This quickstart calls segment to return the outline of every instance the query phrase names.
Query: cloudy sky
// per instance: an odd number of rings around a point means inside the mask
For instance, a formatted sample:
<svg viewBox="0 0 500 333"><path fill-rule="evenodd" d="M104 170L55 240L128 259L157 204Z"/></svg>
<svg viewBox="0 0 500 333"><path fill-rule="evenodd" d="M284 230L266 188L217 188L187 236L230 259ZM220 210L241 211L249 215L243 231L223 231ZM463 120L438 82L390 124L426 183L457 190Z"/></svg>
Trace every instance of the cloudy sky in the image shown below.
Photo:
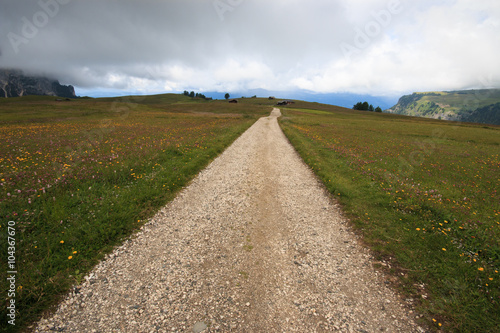
<svg viewBox="0 0 500 333"><path fill-rule="evenodd" d="M0 0L0 68L22 68L27 72L54 76L63 83L76 85L78 95L82 91L89 95L102 91L149 93L176 92L185 90L230 92L261 88L276 91L309 91L325 93L346 92L386 96L421 91L500 87L500 0L180 0Z"/></svg>

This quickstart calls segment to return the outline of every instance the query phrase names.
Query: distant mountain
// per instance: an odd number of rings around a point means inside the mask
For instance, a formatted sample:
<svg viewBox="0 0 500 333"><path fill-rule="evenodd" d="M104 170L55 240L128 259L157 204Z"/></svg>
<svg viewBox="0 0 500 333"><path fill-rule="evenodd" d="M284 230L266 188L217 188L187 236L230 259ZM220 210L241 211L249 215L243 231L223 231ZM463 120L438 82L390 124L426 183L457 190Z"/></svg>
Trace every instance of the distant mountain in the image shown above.
<svg viewBox="0 0 500 333"><path fill-rule="evenodd" d="M387 110L387 112L405 115L424 117L447 120L493 124L500 125L500 89L482 89L480 90L471 90L440 92L431 92L415 93L401 97L396 105Z"/></svg>
<svg viewBox="0 0 500 333"><path fill-rule="evenodd" d="M11 97L18 97L28 95L43 95L56 96L68 98L76 98L74 87L70 85L62 85L56 80L43 77L29 76L25 76L22 72L18 70L0 69L0 97L8 98Z"/></svg>
<svg viewBox="0 0 500 333"><path fill-rule="evenodd" d="M476 109L466 116L463 121L480 123L500 125L500 103L496 103L494 104L488 105L484 107Z"/></svg>

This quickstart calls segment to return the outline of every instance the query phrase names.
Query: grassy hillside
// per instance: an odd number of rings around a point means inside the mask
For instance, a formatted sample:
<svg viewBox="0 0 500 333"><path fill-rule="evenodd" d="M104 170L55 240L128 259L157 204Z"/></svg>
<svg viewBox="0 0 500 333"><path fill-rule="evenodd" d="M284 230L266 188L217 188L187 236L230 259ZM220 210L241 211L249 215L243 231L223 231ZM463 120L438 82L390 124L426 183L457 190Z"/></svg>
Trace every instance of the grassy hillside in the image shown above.
<svg viewBox="0 0 500 333"><path fill-rule="evenodd" d="M500 89L487 89L485 90L476 90L441 92L436 92L416 93L401 97L398 103L393 107L387 111L392 113L438 119L453 120L468 122L474 122L500 125Z"/></svg>
<svg viewBox="0 0 500 333"><path fill-rule="evenodd" d="M0 100L0 213L0 247L2 267L7 267L7 247L8 221L14 221L17 274L16 287L16 329L35 320L75 283L79 283L88 270L117 244L137 230L147 218L172 198L196 174L258 118L268 114L276 101L257 98L238 99L239 104L191 99L185 95L162 95L99 99L85 98L57 103L53 97L28 97ZM500 127L458 123L390 114L363 112L322 104L298 101L290 106L282 107L281 127L297 150L339 202L378 259L380 268L393 275L392 281L419 308L423 321L438 330L462 332L500 332L498 320L500 316L500 193ZM3 275L0 284L3 295L9 288ZM1 320L0 331L14 329ZM7 318L4 306L0 316Z"/></svg>
<svg viewBox="0 0 500 333"><path fill-rule="evenodd" d="M271 108L245 103L235 105L217 101L208 102L178 95L143 96L111 99L94 99L86 98L68 101L57 101L52 97L37 97L33 96L0 100L0 216L0 259L2 270L1 295L8 295L9 285L4 274L8 271L17 271L15 296L16 312L15 326L7 324L7 302L13 297L4 298L0 312L0 331L15 331L23 328L56 302L75 283L79 283L88 270L116 245L141 227L144 221L164 205L203 168L232 142L259 117L270 114ZM8 269L7 257L14 250L16 262ZM8 250L8 241L14 249Z"/></svg>
<svg viewBox="0 0 500 333"><path fill-rule="evenodd" d="M320 178L334 197L338 199L367 244L374 250L381 267L393 275L396 283L406 296L414 302L423 316L422 320L436 330L460 332L496 332L500 331L500 200L500 127L458 123L395 115L356 111L337 107L318 107L311 105L295 105L283 109L283 117L280 123L286 135L306 162Z"/></svg>

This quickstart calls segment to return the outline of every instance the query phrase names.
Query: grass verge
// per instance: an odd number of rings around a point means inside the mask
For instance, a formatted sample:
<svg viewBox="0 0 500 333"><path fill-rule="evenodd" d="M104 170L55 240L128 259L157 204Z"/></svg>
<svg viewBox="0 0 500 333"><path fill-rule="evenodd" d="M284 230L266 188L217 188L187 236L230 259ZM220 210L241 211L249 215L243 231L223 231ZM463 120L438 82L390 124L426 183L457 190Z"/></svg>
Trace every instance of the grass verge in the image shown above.
<svg viewBox="0 0 500 333"><path fill-rule="evenodd" d="M0 284L2 295L0 332L21 331L38 319L43 312L56 304L72 285L80 283L87 272L107 253L138 229L144 222L169 201L202 169L260 117L269 114L271 108L252 105L230 105L224 102L197 101L180 95L161 95L145 97L128 97L116 99L85 99L57 102L52 97L36 97L5 99L1 101L0 122L0 137L3 143L0 149L0 241L2 276ZM8 323L7 308L13 298L15 302L15 326ZM4 273L16 270L14 290L9 297L10 284ZM13 264L8 262L9 252L16 258Z"/></svg>
<svg viewBox="0 0 500 333"><path fill-rule="evenodd" d="M398 285L406 296L413 299L425 323L435 330L462 332L500 332L500 242L500 193L500 127L457 123L356 111L335 107L319 107L309 104L282 109L283 117L280 124L286 135L302 157L341 204L368 245L373 249L384 268L397 277Z"/></svg>

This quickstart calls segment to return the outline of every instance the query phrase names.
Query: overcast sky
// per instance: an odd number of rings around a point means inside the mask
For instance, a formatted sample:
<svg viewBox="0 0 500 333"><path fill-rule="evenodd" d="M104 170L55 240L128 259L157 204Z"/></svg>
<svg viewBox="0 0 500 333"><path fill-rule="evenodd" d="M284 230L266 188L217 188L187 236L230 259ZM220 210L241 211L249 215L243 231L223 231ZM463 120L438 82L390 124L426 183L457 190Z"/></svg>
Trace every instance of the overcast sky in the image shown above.
<svg viewBox="0 0 500 333"><path fill-rule="evenodd" d="M396 95L416 91L421 91L500 87L500 0L196 0L0 0L0 67L18 68L55 77L65 84L71 84L84 91L117 90L150 93L190 90L201 91L242 91L259 88L284 91L305 90L324 93L343 92L378 95Z"/></svg>

